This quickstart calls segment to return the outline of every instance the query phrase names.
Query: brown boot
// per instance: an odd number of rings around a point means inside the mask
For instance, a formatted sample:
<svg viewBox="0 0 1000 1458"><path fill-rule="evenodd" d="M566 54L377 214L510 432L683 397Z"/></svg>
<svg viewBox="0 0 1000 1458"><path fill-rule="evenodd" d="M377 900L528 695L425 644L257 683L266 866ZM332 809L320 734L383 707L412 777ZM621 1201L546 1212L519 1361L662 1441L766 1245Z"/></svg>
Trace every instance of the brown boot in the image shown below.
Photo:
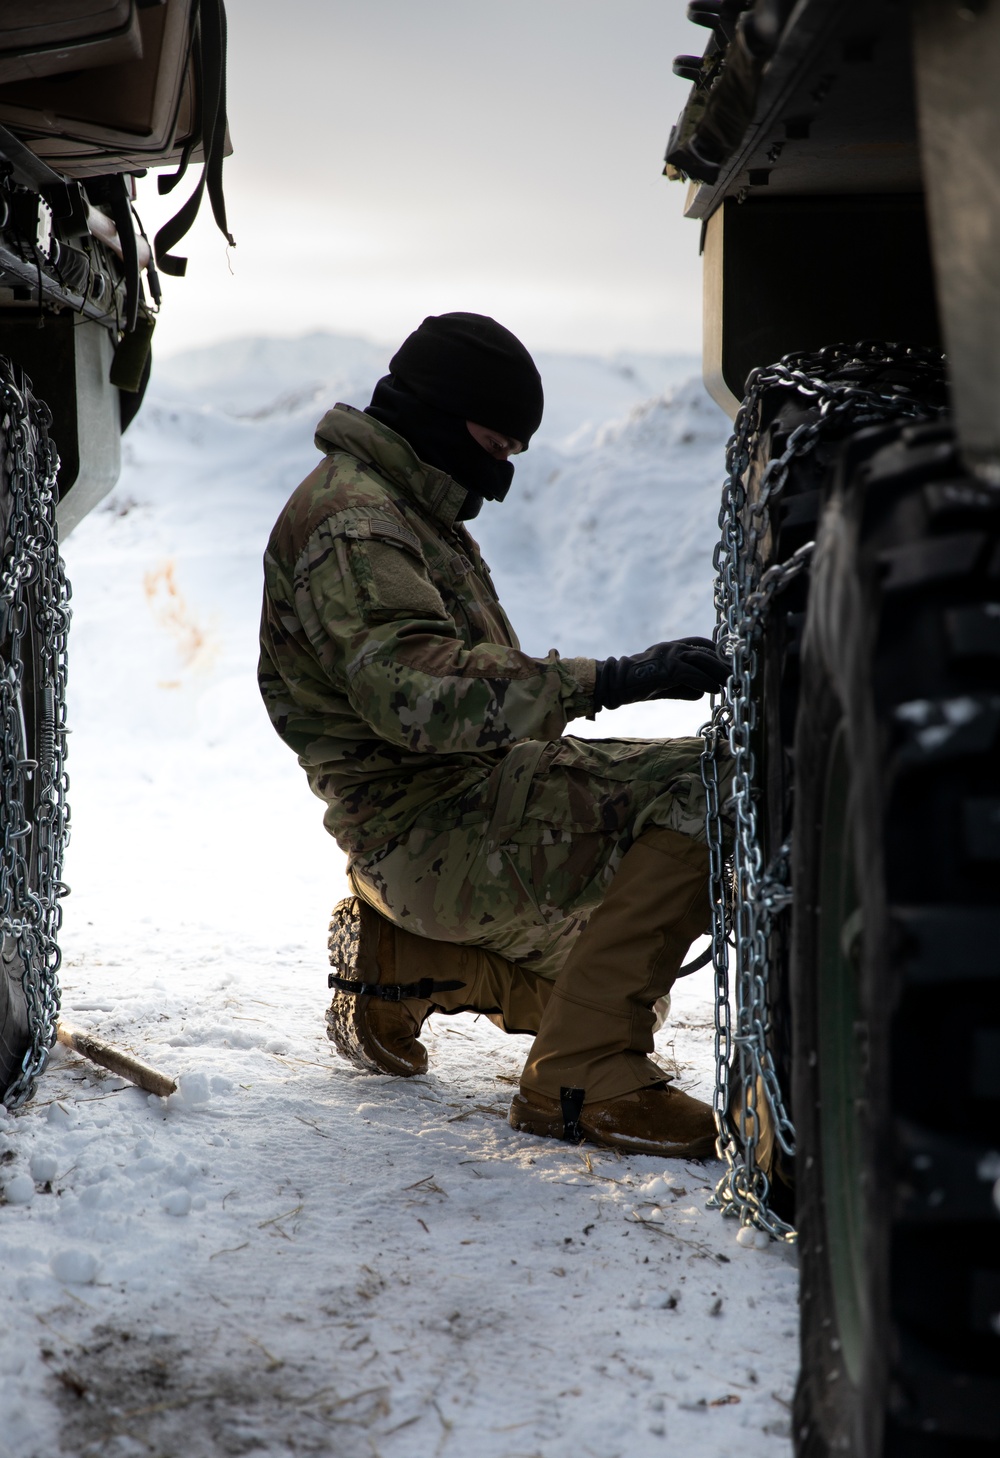
<svg viewBox="0 0 1000 1458"><path fill-rule="evenodd" d="M707 1158L714 1153L717 1131L711 1107L663 1081L611 1100L583 1105L579 1089L563 1088L560 1102L532 1091L515 1093L508 1120L514 1129L529 1133L660 1157Z"/></svg>
<svg viewBox="0 0 1000 1458"><path fill-rule="evenodd" d="M427 1051L417 1035L430 1012L481 1011L509 1032L536 1033L553 984L487 949L426 939L395 926L356 895L339 903L332 914L329 940L330 962L337 970L329 977L334 996L326 1015L328 1035L344 1058L366 1071L404 1076L421 1074L427 1070Z"/></svg>
<svg viewBox="0 0 1000 1458"><path fill-rule="evenodd" d="M343 1057L362 1070L408 1077L425 1072L428 1065L427 1050L417 1037L431 1004L425 997L403 998L395 966L393 927L357 896L340 901L332 913L328 942L330 961L336 972L330 974L330 985L336 989L326 1016L327 1034ZM395 995L390 999L368 990L391 986Z"/></svg>
<svg viewBox="0 0 1000 1458"><path fill-rule="evenodd" d="M657 827L644 832L628 850L601 905L597 908L559 974L521 1078L521 1093L510 1111L515 1127L537 1127L547 1113L549 1131L558 1135L578 1121L588 1139L599 1132L601 1142L627 1148L697 1145L707 1153L714 1140L714 1117L710 1109L673 1089L663 1088L663 1071L647 1057L653 1051L654 1003L670 990L689 946L709 925L707 846L677 832ZM560 1100L566 1091L582 1110L579 1119L563 1119Z"/></svg>

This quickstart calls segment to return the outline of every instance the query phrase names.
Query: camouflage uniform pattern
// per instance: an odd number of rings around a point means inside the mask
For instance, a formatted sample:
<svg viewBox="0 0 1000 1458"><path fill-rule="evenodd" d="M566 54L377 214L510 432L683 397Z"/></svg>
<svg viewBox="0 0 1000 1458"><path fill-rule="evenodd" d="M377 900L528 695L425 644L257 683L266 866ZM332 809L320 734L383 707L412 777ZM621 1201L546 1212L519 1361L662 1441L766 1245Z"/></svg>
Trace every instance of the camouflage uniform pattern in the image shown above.
<svg viewBox="0 0 1000 1458"><path fill-rule="evenodd" d="M266 552L259 683L276 731L297 754L314 792L326 802L325 825L349 856L349 875L356 892L401 927L434 939L486 946L553 979L608 886L627 848L646 825L659 825L704 839L704 798L698 765L701 740L583 740L562 734L569 720L591 713L595 666L591 659L533 658L522 653L473 539L456 519L466 492L445 473L422 463L402 438L370 417L340 404L322 419L315 440L326 457L294 493L275 526Z"/></svg>
<svg viewBox="0 0 1000 1458"><path fill-rule="evenodd" d="M590 659L533 658L521 652L474 541L456 517L467 494L449 475L420 462L406 442L382 424L348 406L338 405L321 420L315 440L326 457L293 494L275 526L266 551L259 685L276 731L297 754L314 792L328 804L324 823L350 858L385 846L417 824L458 825L483 818L492 775L509 748L523 740L557 738L570 719L590 712L595 670Z"/></svg>
<svg viewBox="0 0 1000 1458"><path fill-rule="evenodd" d="M487 947L554 980L593 910L600 904L627 849L646 826L659 825L702 840L705 836L705 805L699 766L702 740L584 740L569 736L555 742L522 744L511 750L499 773L493 815L456 828L414 828L394 850L354 861L349 874L355 891L393 921L422 936Z"/></svg>

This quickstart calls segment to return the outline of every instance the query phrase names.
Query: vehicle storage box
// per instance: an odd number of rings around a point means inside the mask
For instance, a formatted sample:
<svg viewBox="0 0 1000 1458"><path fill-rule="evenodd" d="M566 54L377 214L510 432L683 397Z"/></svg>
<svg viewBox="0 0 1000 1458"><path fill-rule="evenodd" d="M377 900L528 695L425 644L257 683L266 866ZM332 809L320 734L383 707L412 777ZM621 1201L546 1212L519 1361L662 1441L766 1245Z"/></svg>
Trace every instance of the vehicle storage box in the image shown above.
<svg viewBox="0 0 1000 1458"><path fill-rule="evenodd" d="M19 82L0 86L0 123L15 131L38 156L58 171L76 178L164 165L178 159L196 123L197 104L192 53L191 0L168 0L138 11L142 48L142 57L34 82Z"/></svg>
<svg viewBox="0 0 1000 1458"><path fill-rule="evenodd" d="M142 50L137 0L4 0L0 7L0 85L115 64L140 57Z"/></svg>

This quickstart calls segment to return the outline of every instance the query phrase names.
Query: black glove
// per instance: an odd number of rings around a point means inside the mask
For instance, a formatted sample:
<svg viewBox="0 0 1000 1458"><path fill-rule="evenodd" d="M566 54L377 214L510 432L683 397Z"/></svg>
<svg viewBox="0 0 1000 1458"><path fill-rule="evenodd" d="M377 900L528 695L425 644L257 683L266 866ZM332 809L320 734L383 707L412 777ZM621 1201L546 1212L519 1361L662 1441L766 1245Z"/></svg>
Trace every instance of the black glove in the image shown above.
<svg viewBox="0 0 1000 1458"><path fill-rule="evenodd" d="M593 704L595 711L618 708L621 704L664 698L697 700L707 693L718 691L726 682L730 667L709 639L689 637L655 645L642 654L597 662Z"/></svg>

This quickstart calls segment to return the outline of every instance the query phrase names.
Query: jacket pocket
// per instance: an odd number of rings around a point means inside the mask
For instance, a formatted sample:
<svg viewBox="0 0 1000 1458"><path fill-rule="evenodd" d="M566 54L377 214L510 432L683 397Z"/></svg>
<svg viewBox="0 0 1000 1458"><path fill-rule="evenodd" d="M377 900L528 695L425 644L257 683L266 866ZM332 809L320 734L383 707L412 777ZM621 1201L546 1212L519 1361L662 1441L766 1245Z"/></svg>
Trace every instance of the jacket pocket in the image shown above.
<svg viewBox="0 0 1000 1458"><path fill-rule="evenodd" d="M527 740L514 745L494 773L495 783L491 788L492 812L483 841L488 851L493 850L512 835L522 824L532 783L547 750L551 750L551 742L542 740Z"/></svg>

